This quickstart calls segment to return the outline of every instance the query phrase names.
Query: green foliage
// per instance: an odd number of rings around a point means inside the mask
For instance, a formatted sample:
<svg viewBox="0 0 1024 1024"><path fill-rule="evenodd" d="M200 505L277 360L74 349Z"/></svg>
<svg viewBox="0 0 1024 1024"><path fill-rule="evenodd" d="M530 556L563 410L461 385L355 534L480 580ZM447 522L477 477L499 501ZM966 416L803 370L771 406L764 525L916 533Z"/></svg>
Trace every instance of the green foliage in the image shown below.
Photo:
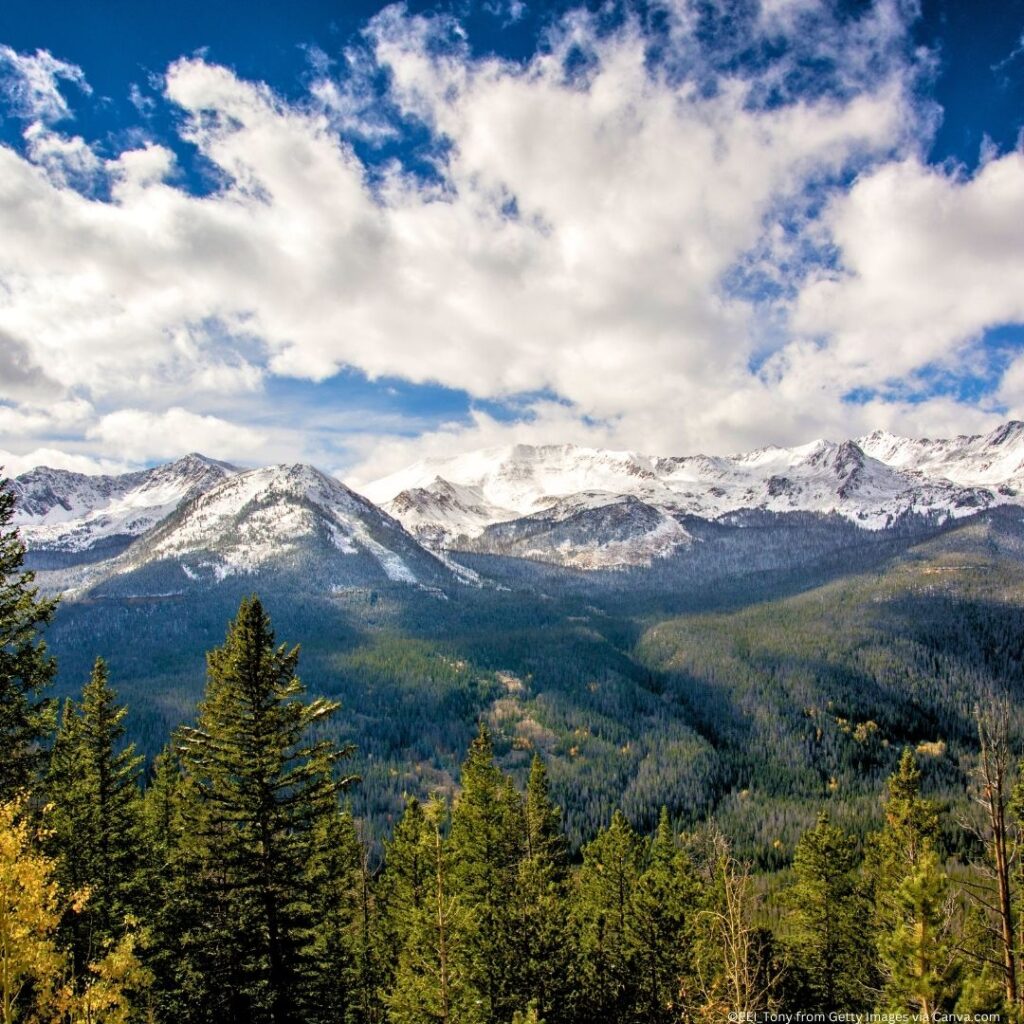
<svg viewBox="0 0 1024 1024"><path fill-rule="evenodd" d="M955 950L953 909L950 899L950 883L937 848L939 828L937 807L920 795L921 774L912 750L906 749L887 785L885 828L871 837L869 866L874 887L875 918L879 967L883 978L882 1005L891 1010L916 1012L928 1018L936 1011L949 1006L954 995L960 964Z"/></svg>
<svg viewBox="0 0 1024 1024"><path fill-rule="evenodd" d="M208 655L208 685L195 726L181 729L177 747L185 775L179 867L190 876L180 880L184 904L196 919L181 923L188 955L182 957L183 985L206 975L212 983L204 994L207 1011L219 1020L285 1023L344 1012L344 1005L317 1003L329 992L343 1002L344 994L323 985L324 975L342 969L333 897L348 866L345 856L324 851L325 844L337 841L338 824L326 820L335 813L339 783L332 775L333 764L348 753L326 740L308 741L307 734L337 709L337 703L321 698L305 703L295 670L299 651L276 646L270 622L258 599L245 599L223 645Z"/></svg>
<svg viewBox="0 0 1024 1024"><path fill-rule="evenodd" d="M645 866L636 883L629 922L631 952L637 975L635 1017L652 1023L677 1021L685 1007L686 995L693 987L692 943L694 939L699 898L699 886L693 865L674 834L667 808L663 808L655 835L649 844Z"/></svg>
<svg viewBox="0 0 1024 1024"><path fill-rule="evenodd" d="M531 1012L551 1024L566 1019L570 993L568 988L571 960L567 915L568 868L565 837L561 829L561 816L550 796L546 769L540 757L534 756L524 799L523 842L515 886L515 913L513 928L516 943L512 967L516 980L515 987L520 999L529 999L526 1020Z"/></svg>
<svg viewBox="0 0 1024 1024"><path fill-rule="evenodd" d="M511 782L495 764L490 735L482 725L461 770L461 792L453 807L450 841L452 884L459 897L468 924L462 954L467 975L480 998L482 1012L487 1020L507 1021L519 1003L516 916L518 868L522 856L525 825L522 803Z"/></svg>
<svg viewBox="0 0 1024 1024"><path fill-rule="evenodd" d="M410 902L404 937L398 957L393 982L385 997L390 1024L481 1024L487 1021L480 996L472 979L472 962L466 947L471 920L453 886L446 846L442 833L448 810L443 800L433 798L415 824L409 823L403 842L417 847L416 860L428 868L422 901Z"/></svg>
<svg viewBox="0 0 1024 1024"><path fill-rule="evenodd" d="M0 753L0 802L12 799L32 781L41 761L40 743L52 727L52 703L42 697L42 691L53 679L56 669L39 634L54 615L57 602L41 598L33 583L34 573L24 570L25 549L16 530L11 527L14 511L14 497L5 479L0 478Z"/></svg>
<svg viewBox="0 0 1024 1024"><path fill-rule="evenodd" d="M869 996L874 984L869 900L857 871L858 861L856 838L832 824L826 814L821 814L815 828L805 833L796 848L793 865L797 880L785 895L790 914L790 949L805 988L807 1008L821 1011L839 1008L853 1012L868 1010L871 1004Z"/></svg>
<svg viewBox="0 0 1024 1024"><path fill-rule="evenodd" d="M122 746L126 708L118 705L103 659L97 659L79 702L65 702L45 784L53 807L49 845L58 862L58 877L65 891L82 891L90 894L84 911L68 916L67 927L76 965L80 968L104 955L119 940L139 900L139 871L141 852L141 795L138 785L142 758L135 754L133 745Z"/></svg>
<svg viewBox="0 0 1024 1024"><path fill-rule="evenodd" d="M620 812L615 812L609 827L584 848L582 865L577 875L570 913L571 929L576 938L578 952L574 990L580 1005L578 1011L586 1019L607 1021L611 1023L630 1020L638 983L634 937L642 922L634 921L636 888L643 869L644 851L642 841Z"/></svg>

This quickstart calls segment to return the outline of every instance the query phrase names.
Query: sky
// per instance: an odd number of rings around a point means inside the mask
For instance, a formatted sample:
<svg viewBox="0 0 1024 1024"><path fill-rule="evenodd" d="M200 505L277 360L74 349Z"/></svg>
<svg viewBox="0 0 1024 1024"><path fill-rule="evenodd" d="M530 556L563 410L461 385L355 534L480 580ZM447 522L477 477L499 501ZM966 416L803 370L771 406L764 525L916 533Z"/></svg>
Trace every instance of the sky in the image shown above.
<svg viewBox="0 0 1024 1024"><path fill-rule="evenodd" d="M169 460L192 450L245 465L308 461L360 485L423 457L514 443L571 443L660 454L724 453L888 430L916 437L977 433L1024 414L1024 0L611 0L586 4L499 0L409 3L42 1L0 5L0 463L11 476L41 464L88 472L114 472Z"/></svg>

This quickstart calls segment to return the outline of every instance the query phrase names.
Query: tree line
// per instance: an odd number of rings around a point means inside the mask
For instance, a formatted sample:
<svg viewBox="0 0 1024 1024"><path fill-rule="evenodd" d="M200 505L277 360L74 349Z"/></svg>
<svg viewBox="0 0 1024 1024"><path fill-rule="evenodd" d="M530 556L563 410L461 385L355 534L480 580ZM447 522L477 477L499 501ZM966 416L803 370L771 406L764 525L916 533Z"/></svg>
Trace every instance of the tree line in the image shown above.
<svg viewBox="0 0 1024 1024"><path fill-rule="evenodd" d="M907 749L884 789L884 825L865 836L848 833L823 814L801 838L786 876L754 875L713 823L680 835L664 810L652 835L640 834L619 810L574 859L539 756L521 792L497 763L487 727L481 726L463 763L457 792L409 800L378 862L346 803L356 780L344 771L352 750L329 738L337 702L307 696L297 675L298 650L278 643L258 598L244 599L222 645L208 652L206 691L191 725L181 727L148 773L125 734L125 714L100 659L77 697L58 707L45 695L55 669L40 634L55 608L36 591L10 520L12 504L0 490L0 1013L3 1021L345 1024L671 1024L776 1010L994 1013L1011 1020L1019 1012L1020 874L1014 853L1024 806L1003 706L978 711L980 752L974 792L978 814L956 825L973 834L973 860L949 859L941 808L925 795L914 751Z"/></svg>

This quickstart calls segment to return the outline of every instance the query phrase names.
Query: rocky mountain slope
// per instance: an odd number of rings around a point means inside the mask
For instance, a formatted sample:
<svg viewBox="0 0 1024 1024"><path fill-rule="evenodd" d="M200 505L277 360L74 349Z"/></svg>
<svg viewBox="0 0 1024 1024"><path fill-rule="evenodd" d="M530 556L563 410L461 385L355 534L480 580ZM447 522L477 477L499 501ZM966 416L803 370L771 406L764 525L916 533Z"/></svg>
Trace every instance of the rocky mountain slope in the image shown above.
<svg viewBox="0 0 1024 1024"><path fill-rule="evenodd" d="M42 572L42 581L49 589L101 595L173 594L233 578L258 576L324 593L351 587L402 585L433 588L456 584L458 575L407 533L400 523L334 478L306 465L283 465L222 474L219 481L197 493L187 494L157 522L116 555L69 568L62 566ZM100 513L75 506L81 526L66 539L73 546ZM31 555L39 553L34 545L39 532L24 528Z"/></svg>
<svg viewBox="0 0 1024 1024"><path fill-rule="evenodd" d="M900 438L883 432L841 442L819 440L793 448L771 446L739 455L661 457L572 446L512 446L423 461L368 485L364 490L430 546L532 557L587 567L646 564L686 544L685 517L720 520L750 509L779 514L801 512L839 516L869 530L887 529L913 515L937 521L967 516L994 505L1024 501L1024 424L1010 422L987 435L938 440ZM615 524L611 532L598 525Z"/></svg>
<svg viewBox="0 0 1024 1024"><path fill-rule="evenodd" d="M17 522L37 568L72 572L62 585L79 588L162 564L193 581L228 578L291 565L325 588L381 579L394 583L442 585L459 577L476 582L447 553L457 551L541 561L573 569L611 569L644 566L687 555L701 540L694 521L745 525L750 515L838 517L866 530L882 531L912 520L938 524L998 505L1024 504L1024 424L1011 421L989 434L936 440L902 438L880 431L843 443L820 440L792 448L770 446L740 455L663 457L566 445L503 447L426 460L365 486L365 497L309 466L278 466L246 471L194 454L155 469L118 476L88 476L40 467L12 481L18 500Z"/></svg>
<svg viewBox="0 0 1024 1024"><path fill-rule="evenodd" d="M61 552L80 562L110 556L162 522L184 502L203 493L237 473L237 467L193 453L167 464L148 470L120 475L89 475L38 467L11 481L17 501L14 521L29 548L35 551Z"/></svg>

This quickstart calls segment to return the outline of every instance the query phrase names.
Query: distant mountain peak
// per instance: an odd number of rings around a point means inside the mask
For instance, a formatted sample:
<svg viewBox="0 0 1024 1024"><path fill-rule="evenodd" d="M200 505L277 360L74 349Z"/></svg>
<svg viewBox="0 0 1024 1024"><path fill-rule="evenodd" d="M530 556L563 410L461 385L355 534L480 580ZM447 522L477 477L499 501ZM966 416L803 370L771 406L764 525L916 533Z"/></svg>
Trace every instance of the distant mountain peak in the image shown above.
<svg viewBox="0 0 1024 1024"><path fill-rule="evenodd" d="M752 516L794 513L841 517L867 529L883 529L916 515L935 522L966 516L997 504L1024 504L1024 423L1011 420L986 434L937 439L900 437L884 430L840 442L821 439L788 448L772 444L741 454L656 456L569 444L515 444L425 459L366 486L366 498L314 466L297 462L245 470L194 451L153 469L118 475L90 475L40 467L14 479L18 525L31 551L82 563L117 561L121 573L169 560L194 574L262 571L263 566L297 565L329 586L348 580L441 584L460 571L443 551L462 550L538 559L586 569L651 564L695 543L685 524L698 520L744 522Z"/></svg>
<svg viewBox="0 0 1024 1024"><path fill-rule="evenodd" d="M882 529L911 514L941 519L967 515L994 504L1016 501L1024 492L1024 424L1012 420L986 435L936 440L904 438L879 429L862 438L833 441L821 438L791 448L771 445L731 456L701 455L652 456L571 445L510 445L426 460L370 484L365 490L425 541L438 547L487 545L489 535L512 536L515 518L554 520L559 509L575 501L593 511L596 494L606 504L627 495L670 514L715 519L741 511L802 512L839 515L867 528Z"/></svg>

